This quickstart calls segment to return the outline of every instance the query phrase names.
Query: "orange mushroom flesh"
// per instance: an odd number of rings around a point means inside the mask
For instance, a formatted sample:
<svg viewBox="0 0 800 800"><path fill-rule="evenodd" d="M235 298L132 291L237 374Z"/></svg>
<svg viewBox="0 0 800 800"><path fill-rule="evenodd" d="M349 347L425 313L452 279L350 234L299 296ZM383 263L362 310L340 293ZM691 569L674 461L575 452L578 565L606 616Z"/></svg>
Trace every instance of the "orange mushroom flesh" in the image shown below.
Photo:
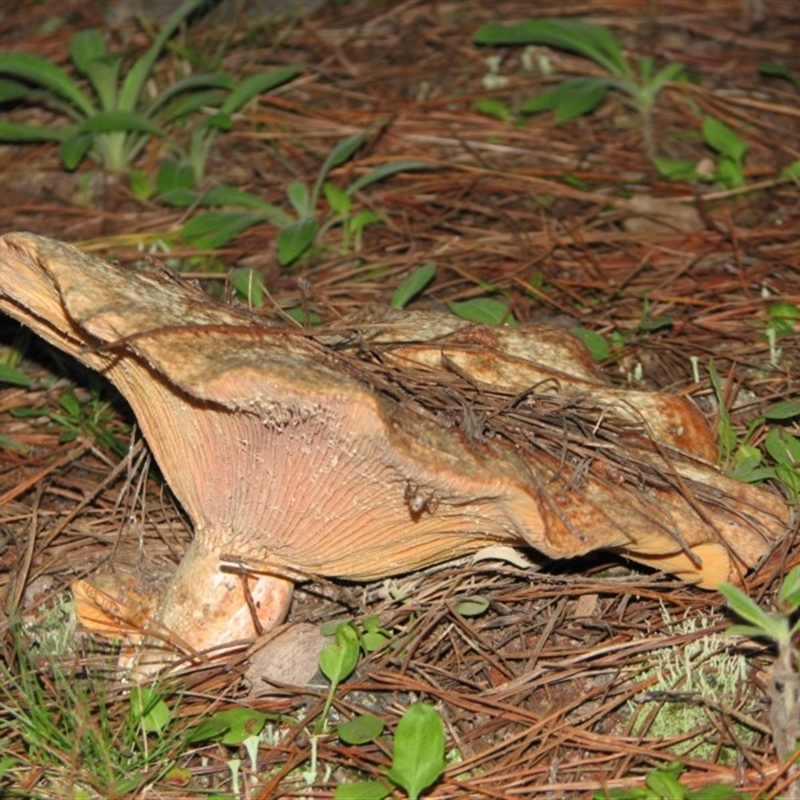
<svg viewBox="0 0 800 800"><path fill-rule="evenodd" d="M683 398L611 388L602 381L581 345L564 331L540 326L512 330L475 327L443 315L403 315L367 321L356 334L329 332L314 335L272 327L214 302L171 278L114 267L69 246L27 234L0 236L0 308L114 382L129 402L166 479L195 526L195 538L146 626L153 633L125 664L143 677L170 660L167 641L189 659L253 636L283 619L291 601L293 573L368 580L409 571L499 543L532 548L560 559L603 547L710 588L751 568L786 527L786 507L777 496L723 477L710 462L714 440L698 412ZM224 553L263 563L265 575L239 575L222 568Z"/></svg>

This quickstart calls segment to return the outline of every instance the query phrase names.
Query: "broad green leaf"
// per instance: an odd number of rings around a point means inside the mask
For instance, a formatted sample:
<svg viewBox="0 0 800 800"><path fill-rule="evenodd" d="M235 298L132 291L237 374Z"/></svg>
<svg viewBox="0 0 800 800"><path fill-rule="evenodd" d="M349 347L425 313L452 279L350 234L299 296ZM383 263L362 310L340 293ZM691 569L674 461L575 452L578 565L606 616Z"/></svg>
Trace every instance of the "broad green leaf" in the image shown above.
<svg viewBox="0 0 800 800"><path fill-rule="evenodd" d="M493 298L482 297L463 301L456 301L448 302L447 307L453 314L469 321L481 324L497 325L513 321L513 317L510 313L506 304Z"/></svg>
<svg viewBox="0 0 800 800"><path fill-rule="evenodd" d="M269 719L275 719L275 715L269 715L251 708L237 706L214 713L189 732L185 742L191 744L207 741L211 741L229 745L239 745L251 736L260 734Z"/></svg>
<svg viewBox="0 0 800 800"><path fill-rule="evenodd" d="M97 111L89 97L83 92L75 81L65 72L45 59L35 55L24 53L7 53L0 55L0 74L10 75L39 85L53 92L67 100L85 116L90 116Z"/></svg>
<svg viewBox="0 0 800 800"><path fill-rule="evenodd" d="M795 465L800 464L800 441L789 433L778 427L771 428L764 441L764 447L771 457L778 463L793 468Z"/></svg>
<svg viewBox="0 0 800 800"><path fill-rule="evenodd" d="M473 109L480 113L503 121L507 121L511 119L513 115L511 110L506 103L496 98L482 98L476 101L473 105Z"/></svg>
<svg viewBox="0 0 800 800"><path fill-rule="evenodd" d="M52 129L39 126L12 122L5 120L0 120L0 141L19 142L62 141L65 137L64 129Z"/></svg>
<svg viewBox="0 0 800 800"><path fill-rule="evenodd" d="M302 219L308 218L313 216L313 211L310 192L306 184L300 181L291 181L286 188L286 194L291 204L298 216Z"/></svg>
<svg viewBox="0 0 800 800"><path fill-rule="evenodd" d="M380 781L371 780L373 781L363 781L351 784L345 784L337 786L334 792L334 800L382 800L388 796L392 791L392 787Z"/></svg>
<svg viewBox="0 0 800 800"><path fill-rule="evenodd" d="M263 216L246 212L205 212L194 217L186 222L181 230L181 236L183 240L201 249L214 249L224 246L237 236L241 232L263 221Z"/></svg>
<svg viewBox="0 0 800 800"><path fill-rule="evenodd" d="M255 269L244 267L231 270L230 277L231 283L238 293L253 307L259 308L263 305L264 299L264 287L259 273Z"/></svg>
<svg viewBox="0 0 800 800"><path fill-rule="evenodd" d="M22 386L30 386L31 380L29 376L15 368L7 364L0 362L0 383L4 383Z"/></svg>
<svg viewBox="0 0 800 800"><path fill-rule="evenodd" d="M391 176L401 172L415 171L429 168L431 166L425 162L412 160L407 160L403 161L389 162L380 165L374 168L367 173L363 175L348 186L346 191L350 195L370 185L381 181Z"/></svg>
<svg viewBox="0 0 800 800"><path fill-rule="evenodd" d="M284 266L291 264L308 251L316 239L319 231L318 222L312 218L307 218L281 229L278 235L276 243L279 263Z"/></svg>
<svg viewBox="0 0 800 800"><path fill-rule="evenodd" d="M785 400L771 405L764 410L762 416L768 420L786 420L800 415L800 402L793 400Z"/></svg>
<svg viewBox="0 0 800 800"><path fill-rule="evenodd" d="M363 144L366 140L370 130L361 133L352 135L340 141L329 154L322 166L317 177L312 193L312 200L311 205L315 206L320 192L329 172L333 169L349 160L353 155Z"/></svg>
<svg viewBox="0 0 800 800"><path fill-rule="evenodd" d="M689 797L688 790L675 775L669 773L664 770L657 769L649 773L645 779L645 783L648 788L655 792L658 797L669 798L669 800L685 800Z"/></svg>
<svg viewBox="0 0 800 800"><path fill-rule="evenodd" d="M438 713L432 706L425 703L416 703L406 711L397 726L395 734L392 766L388 775L390 779L405 789L411 800L417 800L422 791L433 784L441 775L445 767L445 739L443 723Z"/></svg>
<svg viewBox="0 0 800 800"><path fill-rule="evenodd" d="M777 335L781 336L794 332L796 322L800 316L800 310L795 304L786 302L778 302L770 305L767 311L768 315L769 324L775 331Z"/></svg>
<svg viewBox="0 0 800 800"><path fill-rule="evenodd" d="M660 176L669 180L678 181L682 181L697 180L699 177L695 163L691 161L683 159L674 159L659 157L653 157L653 163Z"/></svg>
<svg viewBox="0 0 800 800"><path fill-rule="evenodd" d="M187 161L171 159L163 163L159 169L156 182L156 191L160 195L177 190L190 190L193 188L195 179L193 168Z"/></svg>
<svg viewBox="0 0 800 800"><path fill-rule="evenodd" d="M364 714L358 716L347 722L342 724L337 727L337 733L340 739L347 744L358 745L373 741L384 731L384 722L379 717L369 714Z"/></svg>
<svg viewBox="0 0 800 800"><path fill-rule="evenodd" d="M390 300L390 305L394 308L402 309L426 288L435 277L437 269L434 263L430 262L415 270L401 282L393 294Z"/></svg>
<svg viewBox="0 0 800 800"><path fill-rule="evenodd" d="M741 163L733 159L726 156L721 158L718 164L717 169L713 178L729 188L735 188L743 186L745 182L744 172Z"/></svg>
<svg viewBox="0 0 800 800"><path fill-rule="evenodd" d="M573 334L579 338L597 361L604 361L610 357L610 348L605 338L600 334L594 331L580 327L572 330Z"/></svg>
<svg viewBox="0 0 800 800"><path fill-rule="evenodd" d="M520 109L522 113L533 113L546 110L553 110L555 123L560 124L589 113L594 110L607 95L610 84L606 79L598 78L574 78L567 80L555 87L535 95L521 104Z"/></svg>
<svg viewBox="0 0 800 800"><path fill-rule="evenodd" d="M335 641L325 647L319 654L319 665L322 672L334 686L348 677L356 667L360 651L358 633L350 623L341 623L337 628L335 634Z"/></svg>
<svg viewBox="0 0 800 800"><path fill-rule="evenodd" d="M179 27L190 15L204 4L207 0L184 0L165 22L159 34L147 52L138 59L127 74L121 89L119 99L119 109L126 111L135 111L142 90L158 57L167 42Z"/></svg>
<svg viewBox="0 0 800 800"><path fill-rule="evenodd" d="M236 85L222 105L220 110L226 113L235 113L255 96L269 91L295 78L300 72L299 68L292 66L287 66L267 72L263 72L247 77Z"/></svg>
<svg viewBox="0 0 800 800"><path fill-rule="evenodd" d="M483 26L475 33L474 41L479 44L508 45L546 45L573 52L593 60L612 74L622 76L632 76L632 71L618 41L609 30L578 19L533 19L529 21L507 25L494 23Z"/></svg>
<svg viewBox="0 0 800 800"><path fill-rule="evenodd" d="M160 694L149 687L136 686L131 689L130 700L129 720L132 727L141 728L148 733L161 734L168 725L171 719L171 712Z"/></svg>
<svg viewBox="0 0 800 800"><path fill-rule="evenodd" d="M486 597L475 595L463 599L457 603L456 610L461 616L468 617L474 617L479 616L486 612L490 606L490 602Z"/></svg>
<svg viewBox="0 0 800 800"><path fill-rule="evenodd" d="M705 116L702 125L702 131L705 142L717 152L731 159L740 165L748 149L748 144L734 131L722 121L710 116Z"/></svg>
<svg viewBox="0 0 800 800"><path fill-rule="evenodd" d="M332 212L336 215L342 217L349 215L352 209L352 202L347 192L334 184L327 181L322 188L327 202Z"/></svg>

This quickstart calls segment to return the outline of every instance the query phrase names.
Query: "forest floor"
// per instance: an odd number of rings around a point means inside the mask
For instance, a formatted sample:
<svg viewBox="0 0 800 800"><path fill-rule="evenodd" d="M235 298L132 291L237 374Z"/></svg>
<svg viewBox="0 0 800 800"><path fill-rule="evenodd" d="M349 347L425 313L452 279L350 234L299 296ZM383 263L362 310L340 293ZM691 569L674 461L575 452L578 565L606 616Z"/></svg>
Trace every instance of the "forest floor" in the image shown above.
<svg viewBox="0 0 800 800"><path fill-rule="evenodd" d="M214 141L201 186L232 186L289 211L286 189L291 180L313 184L326 157L343 138L368 131L363 147L328 177L342 189L381 164L413 160L426 168L400 171L357 192L342 224L328 226L309 255L286 267L276 257L277 226L262 220L213 250L185 240L181 228L199 209L175 207L133 191L130 177L108 175L87 159L73 173L63 168L56 143L0 145L1 232L30 231L71 243L125 265L160 260L217 295L244 302L230 279L234 268L252 269L267 289L264 311L300 309L328 321L373 303L387 304L406 277L432 263L436 275L409 307L444 309L449 302L492 298L517 322L545 321L586 332L608 380L619 386L661 390L691 398L725 439L730 468L746 443L769 469L768 434L800 435L797 419L759 420L778 401L800 401L800 238L800 171L781 172L800 159L800 27L800 3L790 0L588 0L561 2L517 0L360 0L324 3L295 18L255 18L240 10L199 18L176 38L154 69L153 85L168 85L186 65L203 72L210 62L236 76L284 65L297 65L299 77L247 105ZM687 798L718 782L753 797L790 797L796 774L776 754L768 689L774 654L765 641L728 639L724 598L600 553L571 562L463 561L366 586L321 580L299 587L292 622L377 619L397 646L365 655L336 693L335 720L367 710L383 718L390 733L411 702L434 703L445 724L449 764L426 798L591 798L611 789L637 789L678 761ZM8 797L332 797L337 785L384 773L391 761L391 735L363 745L312 733L325 701L325 681L249 700L242 676L245 654L160 691L169 720L145 733L130 722L130 693L98 675L114 661L108 646L76 628L69 586L77 579L126 561L156 574L172 569L191 537L187 523L150 461L123 400L78 366L0 317L0 357L31 379L26 386L0 385L0 559L5 671L0 698L0 766ZM551 112L519 114L525 99L570 77L604 74L597 62L554 48L477 46L473 35L483 24L525 20L575 16L613 31L633 64L650 55L658 66L680 61L688 80L669 82L658 96L647 124L615 89L592 112L557 125ZM70 37L89 26L105 30L110 50L136 55L149 45L148 19L109 17L106 3L24 0L0 12L0 50L34 52L68 68ZM179 733L199 716L244 703L269 715L253 760L234 742L188 742ZM793 532L789 531L746 582L749 595L770 608L784 574L800 560ZM703 120L711 116L747 148L737 159L702 136ZM654 155L698 170L681 181L663 177L647 155L649 123ZM59 112L24 105L0 110L36 124L60 124ZM132 165L152 177L166 151L155 137ZM785 471L763 485L792 503L800 481ZM466 615L461 599L486 599ZM367 210L362 230L351 220Z"/></svg>

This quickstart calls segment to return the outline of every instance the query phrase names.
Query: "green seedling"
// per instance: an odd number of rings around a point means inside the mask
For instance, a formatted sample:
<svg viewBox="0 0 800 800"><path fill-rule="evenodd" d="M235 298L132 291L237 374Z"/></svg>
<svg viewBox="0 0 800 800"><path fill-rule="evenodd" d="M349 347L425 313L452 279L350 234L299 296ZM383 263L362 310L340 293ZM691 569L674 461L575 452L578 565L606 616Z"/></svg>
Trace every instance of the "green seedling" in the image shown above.
<svg viewBox="0 0 800 800"><path fill-rule="evenodd" d="M433 263L427 263L406 277L397 288L391 297L390 304L392 308L402 309L423 292L436 276L436 265Z"/></svg>
<svg viewBox="0 0 800 800"><path fill-rule="evenodd" d="M218 133L232 130L235 114L253 99L294 79L300 73L296 67L284 67L266 72L257 73L240 81L228 73L193 76L200 89L204 84L209 88L189 94L182 104L172 109L168 121L173 123L202 109L211 112L194 124L187 149L174 146L179 152L178 158L168 160L160 166L154 181L150 173L143 171L134 172L131 177L135 194L144 200L156 194L159 201L177 207L188 207L198 203L203 196L196 188L204 177L208 158ZM192 79L186 79L181 91L189 92L186 86Z"/></svg>
<svg viewBox="0 0 800 800"><path fill-rule="evenodd" d="M278 259L283 266L293 264L310 253L317 240L333 227L341 225L344 250L359 249L363 228L381 218L371 210L353 213L353 197L358 191L400 172L425 168L426 163L418 161L402 161L382 164L357 179L344 189L327 180L329 173L350 160L366 141L370 130L348 137L337 144L321 166L314 184L310 187L302 181L292 181L285 190L293 215L248 193L225 187L217 187L202 195L193 195L193 201L202 206L220 206L229 210L200 213L186 223L181 231L183 239L202 248L222 247L244 230L264 222L275 225L279 230L276 243ZM318 208L323 197L328 207L320 213Z"/></svg>
<svg viewBox="0 0 800 800"><path fill-rule="evenodd" d="M84 439L98 443L119 455L124 455L128 448L128 428L119 422L110 403L101 399L99 387L95 385L91 388L89 400L82 403L72 388L68 388L59 399L60 411L43 411L37 408L17 408L10 410L13 417L40 417L45 416L63 429L59 440L64 443Z"/></svg>
<svg viewBox="0 0 800 800"><path fill-rule="evenodd" d="M772 479L780 483L788 493L788 501L794 505L800 497L800 440L778 425L800 416L800 402L793 400L780 401L768 407L750 422L743 435L739 437L724 401L725 394L713 360L709 364L709 376L718 407L719 464L729 476L748 483L758 483ZM762 448L753 444L757 432L770 423L774 423L764 438Z"/></svg>
<svg viewBox="0 0 800 800"><path fill-rule="evenodd" d="M730 584L721 585L720 590L732 611L748 624L731 626L729 633L750 638L765 639L775 648L777 655L767 690L770 702L770 719L773 737L777 753L782 760L792 757L800 740L800 677L797 666L798 652L795 639L800 629L800 564L787 574L779 590L776 611L766 612L740 589Z"/></svg>
<svg viewBox="0 0 800 800"><path fill-rule="evenodd" d="M640 58L635 68L625 55L619 41L608 29L578 19L534 19L524 22L507 25L493 23L483 26L475 33L474 42L485 45L544 45L561 49L588 58L603 69L606 74L599 76L585 76L568 79L551 89L538 93L523 103L520 110L525 114L553 110L556 124L562 123L593 112L613 89L620 92L624 98L634 106L641 119L645 151L650 160L656 155L652 126L652 109L658 95L667 83L678 80L684 71L680 63L671 63L656 72L653 59L648 57Z"/></svg>
<svg viewBox="0 0 800 800"><path fill-rule="evenodd" d="M103 34L95 29L78 32L70 41L70 57L77 72L88 80L91 91L85 91L66 71L37 55L25 53L7 53L0 55L0 103L21 102L34 103L53 109L69 119L69 123L57 128L17 123L7 120L0 121L0 140L13 142L56 141L61 144L61 158L66 169L74 170L88 154L110 172L124 172L152 135L166 136L159 122L190 113L170 103L185 92L194 92L208 84L214 85L213 76L191 77L172 86L153 102L143 98L144 87L151 79L154 65L172 35L206 0L185 0L170 16L151 46L130 68L122 69L122 55L107 53Z"/></svg>
<svg viewBox="0 0 800 800"><path fill-rule="evenodd" d="M702 135L704 143L717 155L716 163L709 168L702 167L689 160L679 159L654 158L653 162L662 177L676 181L692 180L719 183L729 188L736 188L745 185L744 159L749 147L745 140L722 121L710 116L705 116L702 125Z"/></svg>
<svg viewBox="0 0 800 800"><path fill-rule="evenodd" d="M645 786L629 789L609 789L594 795L594 800L744 800L744 795L723 784L710 784L694 791L680 782L680 777L685 768L684 764L676 761L654 769L645 777Z"/></svg>
<svg viewBox="0 0 800 800"><path fill-rule="evenodd" d="M395 733L391 767L384 780L364 781L338 786L334 794L335 800L381 800L389 795L395 786L402 788L411 800L417 800L424 791L438 781L445 769L445 739L444 726L440 716L433 706L421 702L410 706L399 721ZM382 728L372 723L376 732L370 741L380 735Z"/></svg>

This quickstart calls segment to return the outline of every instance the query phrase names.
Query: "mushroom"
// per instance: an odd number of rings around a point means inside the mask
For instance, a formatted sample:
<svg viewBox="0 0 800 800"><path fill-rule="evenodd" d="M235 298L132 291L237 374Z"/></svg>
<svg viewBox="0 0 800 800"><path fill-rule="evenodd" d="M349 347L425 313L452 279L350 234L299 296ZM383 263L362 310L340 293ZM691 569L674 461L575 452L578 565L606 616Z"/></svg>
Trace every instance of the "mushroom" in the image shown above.
<svg viewBox="0 0 800 800"><path fill-rule="evenodd" d="M194 525L195 537L146 624L148 636L127 663L140 675L151 674L172 658L163 641L191 658L253 636L284 620L296 576L323 576L365 581L418 569L498 544L531 548L552 558L570 558L602 547L707 588L741 577L785 530L788 511L779 496L725 477L714 465L714 439L698 410L684 397L612 388L601 377L581 343L564 330L541 325L494 328L473 325L444 314L373 311L320 332L281 327L217 302L169 274L117 267L71 246L31 234L13 233L0 237L0 309L113 382L129 402L165 478ZM231 571L224 567L238 560L259 570Z"/></svg>

